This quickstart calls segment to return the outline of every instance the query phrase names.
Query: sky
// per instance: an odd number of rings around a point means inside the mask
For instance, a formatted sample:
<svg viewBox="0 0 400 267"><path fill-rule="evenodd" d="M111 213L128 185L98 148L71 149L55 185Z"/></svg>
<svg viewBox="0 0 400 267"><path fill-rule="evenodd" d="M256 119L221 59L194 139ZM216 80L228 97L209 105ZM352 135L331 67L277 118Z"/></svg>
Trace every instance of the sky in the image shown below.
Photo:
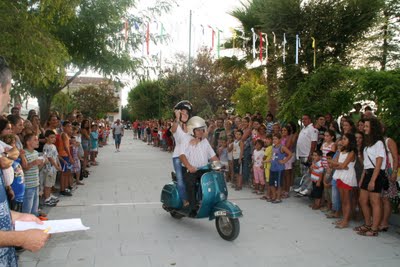
<svg viewBox="0 0 400 267"><path fill-rule="evenodd" d="M162 51L163 63L170 62L176 53L184 53L188 55L189 51L189 31L190 11L192 11L192 22L191 55L194 56L199 48L206 46L212 49L212 28L215 32L214 43L214 52L216 56L217 51L216 47L218 42L217 31L220 30L220 43L232 36L231 28L236 28L240 27L239 22L227 13L241 6L240 0L176 0L177 5L173 5L171 11L167 14L162 15L158 20L150 25L150 32L160 32L161 22L168 37L168 43L156 46L150 43L150 54L156 54ZM122 94L122 105L126 105L128 93L132 86L130 83L131 86L123 89ZM139 4L138 8L142 8L146 5L153 5L156 0L150 1L143 1ZM221 55L224 55L224 51L221 49Z"/></svg>

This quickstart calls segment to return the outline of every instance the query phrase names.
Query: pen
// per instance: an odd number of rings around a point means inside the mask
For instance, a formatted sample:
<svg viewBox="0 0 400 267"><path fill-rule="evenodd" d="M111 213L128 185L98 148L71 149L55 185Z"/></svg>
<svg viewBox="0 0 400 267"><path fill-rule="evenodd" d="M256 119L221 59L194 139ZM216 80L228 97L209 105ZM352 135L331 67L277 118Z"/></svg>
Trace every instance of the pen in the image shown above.
<svg viewBox="0 0 400 267"><path fill-rule="evenodd" d="M44 231L44 233L48 233L50 231L51 227L47 227Z"/></svg>

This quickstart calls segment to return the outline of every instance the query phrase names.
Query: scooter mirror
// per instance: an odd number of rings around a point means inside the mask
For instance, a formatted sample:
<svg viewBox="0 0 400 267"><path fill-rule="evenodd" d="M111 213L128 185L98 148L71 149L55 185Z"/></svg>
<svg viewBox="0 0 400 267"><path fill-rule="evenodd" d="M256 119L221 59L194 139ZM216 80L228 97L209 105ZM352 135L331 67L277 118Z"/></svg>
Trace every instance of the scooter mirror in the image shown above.
<svg viewBox="0 0 400 267"><path fill-rule="evenodd" d="M222 169L223 166L220 161L214 161L211 163L211 167L212 169L217 171Z"/></svg>

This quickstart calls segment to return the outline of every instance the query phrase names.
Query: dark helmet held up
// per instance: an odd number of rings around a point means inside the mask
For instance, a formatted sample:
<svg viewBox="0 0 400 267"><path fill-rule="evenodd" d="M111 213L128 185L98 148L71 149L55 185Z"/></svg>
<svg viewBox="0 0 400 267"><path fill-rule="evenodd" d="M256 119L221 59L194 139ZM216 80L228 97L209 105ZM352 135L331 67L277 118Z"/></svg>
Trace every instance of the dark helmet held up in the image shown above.
<svg viewBox="0 0 400 267"><path fill-rule="evenodd" d="M187 110L189 116L189 120L191 118L192 114L192 109L193 111L192 104L187 100L183 100L179 102L174 106L174 110Z"/></svg>

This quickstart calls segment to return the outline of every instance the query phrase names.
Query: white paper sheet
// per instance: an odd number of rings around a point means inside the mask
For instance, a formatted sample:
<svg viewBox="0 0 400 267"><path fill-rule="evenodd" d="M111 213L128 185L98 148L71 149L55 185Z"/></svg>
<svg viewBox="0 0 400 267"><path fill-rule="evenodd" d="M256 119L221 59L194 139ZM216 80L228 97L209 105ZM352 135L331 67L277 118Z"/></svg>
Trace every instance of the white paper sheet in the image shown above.
<svg viewBox="0 0 400 267"><path fill-rule="evenodd" d="M76 231L88 230L90 228L83 225L82 221L78 218L73 218L75 219L55 220L43 221L44 224L41 225L34 222L30 222L16 221L15 224L15 231L22 231L32 229L39 229L44 230L49 229L48 233L50 234L67 232Z"/></svg>

